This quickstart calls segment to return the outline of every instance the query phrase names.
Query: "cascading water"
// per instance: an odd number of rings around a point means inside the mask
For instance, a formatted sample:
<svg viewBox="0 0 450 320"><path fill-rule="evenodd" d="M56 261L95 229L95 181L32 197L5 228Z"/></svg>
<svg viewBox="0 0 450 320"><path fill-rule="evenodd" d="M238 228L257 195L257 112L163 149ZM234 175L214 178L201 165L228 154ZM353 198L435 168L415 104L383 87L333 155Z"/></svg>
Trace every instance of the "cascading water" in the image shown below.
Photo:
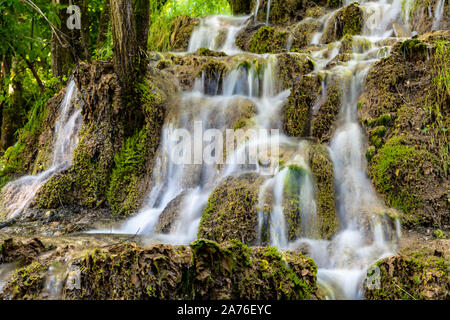
<svg viewBox="0 0 450 320"><path fill-rule="evenodd" d="M9 183L2 188L2 199L0 212L7 218L14 218L20 215L30 204L41 187L55 174L67 168L71 165L72 157L73 152L78 142L78 133L82 123L81 108L77 108L74 103L77 95L77 88L73 80L68 83L65 95L58 112L58 117L55 124L53 151L53 157L48 169L37 175L25 176Z"/></svg>
<svg viewBox="0 0 450 320"><path fill-rule="evenodd" d="M239 17L219 16L211 16L202 20L199 26L195 28L191 36L188 48L188 52L192 53L201 48L207 48L211 50L220 51L224 52L229 55L236 54L240 52L235 43L236 36L245 26L248 16Z"/></svg>
<svg viewBox="0 0 450 320"><path fill-rule="evenodd" d="M432 26L432 30L438 30L440 25L441 20L443 16L445 3L445 0L438 0L438 1L435 8L434 17Z"/></svg>
<svg viewBox="0 0 450 320"><path fill-rule="evenodd" d="M395 252L396 241L401 235L399 221L387 226L383 224L383 214L388 210L379 199L366 173L366 161L363 152L365 145L364 136L357 117L357 105L367 73L374 62L386 55L390 48L383 45L384 41L394 36L394 22L407 23L407 18L402 18L401 0L375 2L362 1L360 5L365 14L363 35L353 37L354 42L365 42L363 48L355 44L347 60L330 67L329 63L341 53L342 44L339 40L323 46L322 40L327 24L334 23L332 18L336 11L331 11L319 18L321 31L314 34L310 44L316 45L310 55L316 64L313 72L322 75L322 90L311 112L315 117L327 97L328 79L337 76L343 92L339 117L328 149L334 166L339 231L329 240L320 239L317 227L316 185L308 164L308 141L281 135L252 137L226 157L236 159L245 155L251 145L268 146L275 140L284 154L285 165L273 162L268 174L264 158L253 165L243 165L232 161L220 166L210 163L176 164L170 156L179 141L173 138L178 128L184 128L186 135L195 136L194 141L202 141L202 136L196 136L196 130L215 129L222 133L232 122L229 117L238 110L241 103L252 103L256 108L256 115L250 120L254 129L282 129L281 109L290 95L290 90L277 91L276 55L251 55L264 65L262 72L254 63L238 64L225 74L216 75L223 80L206 80L204 71L191 92L184 92L175 101L175 111L167 119L163 129L161 145L153 172L153 186L140 212L117 229L92 231L133 234L137 233L149 235L153 240L169 243L186 244L195 239L203 210L212 191L226 176L250 171L267 175L259 188L258 219L259 241L284 249L296 249L307 247L307 252L318 265L318 280L328 299L362 299L361 285L368 267L374 262ZM248 17L235 18L216 16L205 18L192 34L188 51L192 53L204 47L238 57L243 54L235 45L236 34L249 23ZM295 195L300 203L301 219L301 236L291 241L286 222L285 202L287 181L292 178L291 167L298 171ZM156 232L158 220L177 206L179 210L170 229L165 232ZM256 22L260 3L257 1L253 18ZM266 22L270 16L270 0Z"/></svg>

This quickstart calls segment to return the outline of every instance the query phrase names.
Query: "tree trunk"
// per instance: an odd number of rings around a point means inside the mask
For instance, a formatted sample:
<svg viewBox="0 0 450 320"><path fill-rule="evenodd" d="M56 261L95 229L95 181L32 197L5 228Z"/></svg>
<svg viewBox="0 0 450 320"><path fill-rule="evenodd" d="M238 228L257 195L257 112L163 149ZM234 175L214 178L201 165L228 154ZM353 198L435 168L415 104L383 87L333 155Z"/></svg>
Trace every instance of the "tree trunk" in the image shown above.
<svg viewBox="0 0 450 320"><path fill-rule="evenodd" d="M145 60L147 50L148 40L148 35L150 20L150 14L149 10L150 6L150 1L146 0L134 0L134 17L136 29L136 34L138 42L140 53L139 51L140 58L145 58L142 60Z"/></svg>
<svg viewBox="0 0 450 320"><path fill-rule="evenodd" d="M96 43L97 50L99 50L104 46L105 42L107 39L109 26L110 18L110 4L109 0L105 0L104 3L103 10L100 17L98 33L97 40L97 45Z"/></svg>
<svg viewBox="0 0 450 320"><path fill-rule="evenodd" d="M136 36L136 31L133 19L133 8L131 0L110 0L110 4L112 25L112 31L114 46L113 45L114 59L113 57L115 72L118 74L120 83L124 89L128 89L133 81L132 81L137 70L138 52L138 44Z"/></svg>
<svg viewBox="0 0 450 320"><path fill-rule="evenodd" d="M113 58L115 72L117 73L121 87L121 102L124 113L122 113L125 135L129 136L135 133L136 129L141 128L144 122L143 112L140 105L140 95L136 84L141 81L146 72L146 65L147 59L146 55L149 24L149 0L135 0L133 5L132 0L110 0L110 11L111 13L114 57Z"/></svg>
<svg viewBox="0 0 450 320"><path fill-rule="evenodd" d="M51 52L52 64L52 71L53 75L60 78L65 75L67 75L72 66L75 62L75 58L71 52L70 48L62 46L58 41L54 34L52 36L52 48ZM71 32L67 27L67 23L66 22L68 17L65 9L61 9L58 16L61 23L59 29L65 34L69 36ZM69 0L52 0L52 4L56 4L69 5Z"/></svg>
<svg viewBox="0 0 450 320"><path fill-rule="evenodd" d="M4 104L2 110L2 123L1 130L0 149L5 150L15 143L15 133L22 125L22 117L25 113L23 109L25 104L22 96L23 90L23 83L24 67L20 63L19 59L15 59L13 65L14 75L11 84L10 101ZM7 87L6 90L10 91Z"/></svg>
<svg viewBox="0 0 450 320"><path fill-rule="evenodd" d="M90 60L90 54L89 47L90 43L89 30L89 25L90 27L89 21L88 0L79 0L81 1L76 1L77 5L80 7L81 11L81 28L79 38L83 54L82 56L83 60Z"/></svg>

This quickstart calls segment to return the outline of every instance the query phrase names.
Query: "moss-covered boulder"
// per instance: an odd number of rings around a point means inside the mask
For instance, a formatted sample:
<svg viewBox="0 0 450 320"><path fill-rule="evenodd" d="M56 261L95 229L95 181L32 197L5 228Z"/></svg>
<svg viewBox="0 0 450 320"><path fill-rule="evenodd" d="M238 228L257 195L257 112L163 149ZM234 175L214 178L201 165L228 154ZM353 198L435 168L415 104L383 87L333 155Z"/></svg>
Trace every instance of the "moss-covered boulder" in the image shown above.
<svg viewBox="0 0 450 320"><path fill-rule="evenodd" d="M234 241L221 244L202 239L191 243L190 247L180 246L154 245L147 247L140 247L134 244L121 244L108 249L97 250L86 255L78 264L80 271L80 286L71 290L65 289L64 298L69 299L309 299L315 297L316 287L316 266L312 260L294 252L279 252L274 248L248 248L240 242Z"/></svg>
<svg viewBox="0 0 450 320"><path fill-rule="evenodd" d="M4 286L0 295L0 299L15 300L34 300L38 298L41 291L42 291L45 281L45 277L48 267L36 261L15 271L11 280Z"/></svg>
<svg viewBox="0 0 450 320"><path fill-rule="evenodd" d="M301 76L298 81L294 81L294 84L287 102L283 108L283 125L285 133L290 136L303 137L308 137L311 133L311 122L313 111L313 107L317 99L320 89L320 82L316 74Z"/></svg>
<svg viewBox="0 0 450 320"><path fill-rule="evenodd" d="M301 20L303 18L305 5L304 1L300 0L259 0L259 8L257 12L257 20L265 22L267 19L268 6L270 2L270 6L269 17L268 21L270 24L281 25L285 25L292 22ZM254 7L256 7L257 0L254 0ZM254 12L256 8L254 8L253 11Z"/></svg>
<svg viewBox="0 0 450 320"><path fill-rule="evenodd" d="M343 91L341 86L338 83L338 79L330 79L330 84L326 87L320 86L320 92L321 98L317 98L315 104L315 110L312 110L314 114L311 121L311 136L318 138L322 142L329 142L335 129L335 123L340 110L341 110L341 99ZM325 93L321 91L325 89Z"/></svg>
<svg viewBox="0 0 450 320"><path fill-rule="evenodd" d="M258 236L258 213L257 211L259 188L264 179L254 172L237 176L229 176L213 191L208 200L208 203L204 210L198 232L198 238L203 238L221 242L232 239L236 239L250 245L256 243Z"/></svg>
<svg viewBox="0 0 450 320"><path fill-rule="evenodd" d="M172 27L170 39L170 46L173 51L187 51L191 35L195 27L200 24L200 19L193 17L185 16L176 17L172 23Z"/></svg>
<svg viewBox="0 0 450 320"><path fill-rule="evenodd" d="M329 239L337 232L339 223L336 206L334 183L334 172L333 163L327 149L324 145L314 144L310 148L309 155L311 171L316 185L316 199L319 235L323 239Z"/></svg>
<svg viewBox="0 0 450 320"><path fill-rule="evenodd" d="M296 50L300 50L309 45L315 33L320 31L321 25L318 20L313 18L308 18L310 19L305 19L300 22L296 24L292 27L292 45L291 49L292 51Z"/></svg>
<svg viewBox="0 0 450 320"><path fill-rule="evenodd" d="M169 233L174 230L175 222L179 216L183 207L185 197L187 194L187 192L182 192L172 200L166 206L158 218L158 221L155 230L156 233Z"/></svg>
<svg viewBox="0 0 450 320"><path fill-rule="evenodd" d="M445 133L449 125L448 106L450 102L450 95L444 84L447 76L443 70L448 70L450 64L448 44L450 39L450 31L438 31L396 44L393 48L390 56L376 63L369 72L364 92L359 101L359 115L369 140L369 147L366 153L369 164L369 174L376 188L384 197L387 203L403 212L402 222L406 227L431 226L438 228L448 228L450 223L448 196L449 184L448 153L445 151L448 145L448 137Z"/></svg>
<svg viewBox="0 0 450 320"><path fill-rule="evenodd" d="M259 54L270 53L276 53L286 51L290 33L285 29L280 27L263 25L261 24L251 24L239 32L236 39L236 44L241 50Z"/></svg>
<svg viewBox="0 0 450 320"><path fill-rule="evenodd" d="M386 258L377 262L372 266L368 270L364 288L364 298L371 300L448 300L450 296L449 269L450 260L447 251L446 253L438 250L431 250L427 247L420 250L403 250L401 254Z"/></svg>
<svg viewBox="0 0 450 320"><path fill-rule="evenodd" d="M307 55L298 53L282 53L276 55L276 72L279 82L279 90L285 90L293 87L304 75L308 74L314 70L314 62Z"/></svg>
<svg viewBox="0 0 450 320"><path fill-rule="evenodd" d="M357 3L353 3L336 12L333 16L328 22L323 33L322 40L324 43L328 43L339 40L345 35L355 35L359 34L362 30L363 26L363 12Z"/></svg>

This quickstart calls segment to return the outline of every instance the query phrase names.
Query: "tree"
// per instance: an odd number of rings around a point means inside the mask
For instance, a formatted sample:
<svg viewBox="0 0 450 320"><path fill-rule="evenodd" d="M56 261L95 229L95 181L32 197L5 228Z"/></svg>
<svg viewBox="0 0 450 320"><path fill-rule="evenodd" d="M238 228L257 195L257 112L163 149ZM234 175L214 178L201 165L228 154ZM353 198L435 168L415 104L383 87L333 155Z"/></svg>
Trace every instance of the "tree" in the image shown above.
<svg viewBox="0 0 450 320"><path fill-rule="evenodd" d="M126 135L132 135L136 129L142 126L144 118L140 106L140 99L139 92L136 88L136 84L141 81L146 72L147 58L147 44L149 25L149 0L144 0L110 0L110 9L112 24L113 45L114 55L113 59L115 71L119 77L119 82L121 86L121 93L125 130Z"/></svg>

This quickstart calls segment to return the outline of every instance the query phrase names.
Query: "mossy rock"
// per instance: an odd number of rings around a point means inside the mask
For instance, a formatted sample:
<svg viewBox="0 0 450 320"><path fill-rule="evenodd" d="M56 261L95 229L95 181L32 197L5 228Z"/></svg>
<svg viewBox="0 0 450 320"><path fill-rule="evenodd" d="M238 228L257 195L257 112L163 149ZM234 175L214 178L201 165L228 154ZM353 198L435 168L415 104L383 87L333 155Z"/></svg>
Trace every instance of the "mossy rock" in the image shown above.
<svg viewBox="0 0 450 320"><path fill-rule="evenodd" d="M232 239L237 239L246 244L255 244L258 237L258 214L257 209L259 188L264 179L255 173L250 173L237 176L229 176L213 191L203 212L201 221L198 232L198 238L203 238L221 242Z"/></svg>
<svg viewBox="0 0 450 320"><path fill-rule="evenodd" d="M295 21L298 21L302 19L304 11L304 2L301 0L270 0L270 6L269 23L277 25L285 25ZM259 9L257 13L257 20L266 22L267 16L267 12L269 0L259 0ZM256 5L256 1L254 1L254 5ZM253 12L256 11L254 7Z"/></svg>
<svg viewBox="0 0 450 320"><path fill-rule="evenodd" d="M157 224L155 230L156 233L169 233L173 231L176 226L175 223L181 212L185 196L189 194L186 191L181 193L168 203L160 215L159 215Z"/></svg>
<svg viewBox="0 0 450 320"><path fill-rule="evenodd" d="M306 19L293 26L292 31L292 46L291 50L293 51L300 50L309 45L315 33L319 31L321 26L319 21L315 19Z"/></svg>
<svg viewBox="0 0 450 320"><path fill-rule="evenodd" d="M317 106L316 114L314 116L312 120L311 125L312 136L318 138L322 142L326 142L330 141L332 134L334 130L334 125L340 110L342 101L341 101L343 92L341 88L337 84L338 79L333 81L326 90L326 98L323 104ZM320 90L324 90L321 87Z"/></svg>
<svg viewBox="0 0 450 320"><path fill-rule="evenodd" d="M315 144L310 147L309 159L310 157L310 166L317 189L316 193L317 205L317 210L319 234L322 239L329 239L337 232L339 224L336 206L334 183L334 172L333 163L326 147L319 144Z"/></svg>
<svg viewBox="0 0 450 320"><path fill-rule="evenodd" d="M323 43L328 43L339 40L346 35L356 35L361 33L363 26L363 12L360 7L358 3L353 3L337 11L325 27L324 33L322 39Z"/></svg>
<svg viewBox="0 0 450 320"><path fill-rule="evenodd" d="M314 63L307 55L298 53L282 53L276 55L276 59L277 63L276 65L278 78L280 81L279 90L285 90L293 87L304 75L308 74L314 70Z"/></svg>
<svg viewBox="0 0 450 320"><path fill-rule="evenodd" d="M450 64L448 57L448 41L450 41L450 31L436 31L394 45L389 56L375 63L370 70L367 77L364 91L359 100L358 114L369 140L369 174L378 192L382 194L388 204L404 212L402 220L403 225L409 228L415 228L419 226L446 228L450 225L450 217L448 213L448 156L445 151L445 135L436 134L448 127L448 120L438 121L438 119L448 119L448 108L444 108L450 101L450 96L440 84L445 83L445 73L441 72ZM430 58L423 57L424 49L426 54Z"/></svg>
<svg viewBox="0 0 450 320"><path fill-rule="evenodd" d="M289 37L288 31L282 29L277 27L263 26L257 30L257 31L251 39L248 47L248 51L259 54L270 53L275 53L285 51Z"/></svg>
<svg viewBox="0 0 450 320"><path fill-rule="evenodd" d="M301 76L299 81L295 82L287 102L283 108L283 125L285 133L290 136L303 137L311 136L311 120L313 111L312 109L319 93L320 87L320 83L317 76L313 75Z"/></svg>
<svg viewBox="0 0 450 320"><path fill-rule="evenodd" d="M439 159L425 150L415 147L412 143L411 137L405 136L396 136L387 141L373 157L370 162L369 173L377 190L386 195L388 203L392 206L406 213L405 219L405 223L413 223L425 219L422 223L430 223L427 218L416 214L423 204L423 193L427 191L423 189L426 184L426 172L438 167ZM403 187L399 188L400 184Z"/></svg>
<svg viewBox="0 0 450 320"><path fill-rule="evenodd" d="M16 270L13 275L12 279L7 283L0 294L0 298L5 299L12 300L10 299L19 300L34 300L38 298L42 290L44 285L46 272L48 269L48 267L38 262L33 262L27 266Z"/></svg>
<svg viewBox="0 0 450 320"><path fill-rule="evenodd" d="M450 296L449 271L448 266L450 262L448 258L442 255L442 252L434 251L427 249L420 250L404 250L401 254L378 261L371 267L368 270L364 288L364 298L371 300L448 300Z"/></svg>
<svg viewBox="0 0 450 320"><path fill-rule="evenodd" d="M228 0L228 2L231 8L233 15L244 15L249 14L251 13L252 5L253 0Z"/></svg>

